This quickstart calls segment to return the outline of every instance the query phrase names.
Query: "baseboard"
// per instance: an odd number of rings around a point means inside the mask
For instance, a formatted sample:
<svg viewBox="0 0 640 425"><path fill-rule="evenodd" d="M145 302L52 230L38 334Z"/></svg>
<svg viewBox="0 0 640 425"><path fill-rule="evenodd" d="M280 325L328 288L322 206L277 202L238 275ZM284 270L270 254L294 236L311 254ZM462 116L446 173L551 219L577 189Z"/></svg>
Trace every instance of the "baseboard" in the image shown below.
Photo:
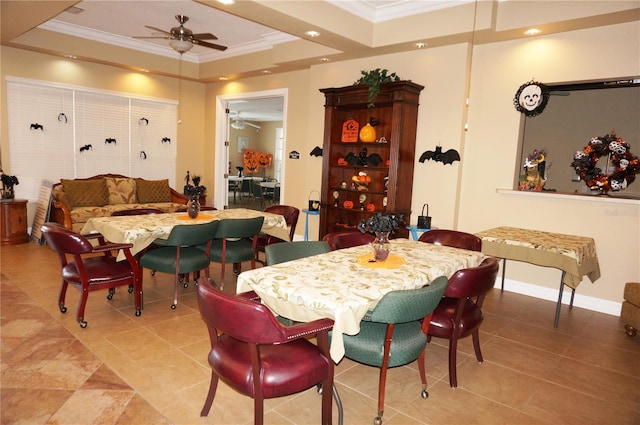
<svg viewBox="0 0 640 425"><path fill-rule="evenodd" d="M554 289L508 279L505 279L504 290L541 299L557 302L559 288ZM620 316L621 303L587 296L579 294L579 288L575 293L573 305L582 308L616 316ZM571 294L571 289L565 286L563 293L562 304L569 305ZM501 277L497 277L495 287L499 289L501 286Z"/></svg>

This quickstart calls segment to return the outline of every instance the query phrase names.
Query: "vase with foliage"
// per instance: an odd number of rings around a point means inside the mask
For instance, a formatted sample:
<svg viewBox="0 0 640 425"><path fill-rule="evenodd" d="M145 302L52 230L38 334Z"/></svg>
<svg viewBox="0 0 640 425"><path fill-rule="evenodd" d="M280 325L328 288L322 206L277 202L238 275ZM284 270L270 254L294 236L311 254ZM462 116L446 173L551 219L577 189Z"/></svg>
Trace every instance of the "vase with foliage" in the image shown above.
<svg viewBox="0 0 640 425"><path fill-rule="evenodd" d="M187 213L190 218L195 218L199 215L200 207L199 199L206 191L206 186L200 186L200 182L201 178L198 176L193 176L191 179L192 185L189 181L184 187L184 191L185 195L189 196L190 198L187 204Z"/></svg>
<svg viewBox="0 0 640 425"><path fill-rule="evenodd" d="M375 261L381 262L386 260L390 254L391 246L389 239L390 234L395 232L403 221L403 216L401 215L386 213L377 213L368 219L362 219L357 226L360 231L364 233L367 232L375 234L375 239L371 244L374 254Z"/></svg>
<svg viewBox="0 0 640 425"><path fill-rule="evenodd" d="M387 69L382 69L378 68L370 71L361 71L362 76L353 85L363 85L368 87L368 102L367 107L371 108L375 107L374 100L380 92L380 86L383 84L402 80L395 72L389 74Z"/></svg>

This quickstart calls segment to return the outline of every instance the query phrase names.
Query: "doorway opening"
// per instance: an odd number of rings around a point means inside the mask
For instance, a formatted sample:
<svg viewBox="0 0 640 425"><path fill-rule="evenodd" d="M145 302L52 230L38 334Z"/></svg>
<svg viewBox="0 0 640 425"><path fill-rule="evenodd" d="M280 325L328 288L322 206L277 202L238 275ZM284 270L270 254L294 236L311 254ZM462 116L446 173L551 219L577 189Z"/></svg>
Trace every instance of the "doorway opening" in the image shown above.
<svg viewBox="0 0 640 425"><path fill-rule="evenodd" d="M282 152L286 143L286 122L287 88L274 90L218 96L216 100L216 121L214 197L213 201L217 208L249 207L251 199L247 193L235 193L229 177L236 180L239 175L247 176L242 163L242 149L251 149L273 155L273 160L270 166L248 175L256 180L268 178L279 182L281 197L284 193L285 169Z"/></svg>

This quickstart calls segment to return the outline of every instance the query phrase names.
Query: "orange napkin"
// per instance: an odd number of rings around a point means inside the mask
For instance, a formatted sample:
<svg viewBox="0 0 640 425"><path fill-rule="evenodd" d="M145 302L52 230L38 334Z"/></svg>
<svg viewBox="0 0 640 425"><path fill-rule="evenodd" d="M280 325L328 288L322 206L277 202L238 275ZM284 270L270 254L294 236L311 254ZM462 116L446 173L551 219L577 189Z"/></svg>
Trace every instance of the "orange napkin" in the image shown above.
<svg viewBox="0 0 640 425"><path fill-rule="evenodd" d="M385 261L373 261L373 253L367 253L361 255L357 257L357 262L359 265L371 268L396 268L406 264L405 260L401 257L397 256L393 254L389 254L389 255Z"/></svg>

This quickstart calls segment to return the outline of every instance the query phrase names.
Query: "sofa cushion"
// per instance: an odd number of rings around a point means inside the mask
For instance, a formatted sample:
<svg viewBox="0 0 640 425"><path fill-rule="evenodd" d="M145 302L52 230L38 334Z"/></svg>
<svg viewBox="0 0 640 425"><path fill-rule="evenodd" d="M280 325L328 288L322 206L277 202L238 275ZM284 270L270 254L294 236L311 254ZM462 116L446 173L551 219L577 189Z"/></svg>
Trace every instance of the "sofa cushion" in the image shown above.
<svg viewBox="0 0 640 425"><path fill-rule="evenodd" d="M99 179L81 180L74 180L60 179L64 190L72 207L99 206L108 205L109 199L108 193L104 177Z"/></svg>
<svg viewBox="0 0 640 425"><path fill-rule="evenodd" d="M162 203L171 202L172 198L168 179L160 180L152 180L136 179L137 191L137 203Z"/></svg>
<svg viewBox="0 0 640 425"><path fill-rule="evenodd" d="M108 204L112 205L123 204L131 204L137 202L136 186L136 180L132 178L106 177L105 182L107 187L109 200Z"/></svg>

